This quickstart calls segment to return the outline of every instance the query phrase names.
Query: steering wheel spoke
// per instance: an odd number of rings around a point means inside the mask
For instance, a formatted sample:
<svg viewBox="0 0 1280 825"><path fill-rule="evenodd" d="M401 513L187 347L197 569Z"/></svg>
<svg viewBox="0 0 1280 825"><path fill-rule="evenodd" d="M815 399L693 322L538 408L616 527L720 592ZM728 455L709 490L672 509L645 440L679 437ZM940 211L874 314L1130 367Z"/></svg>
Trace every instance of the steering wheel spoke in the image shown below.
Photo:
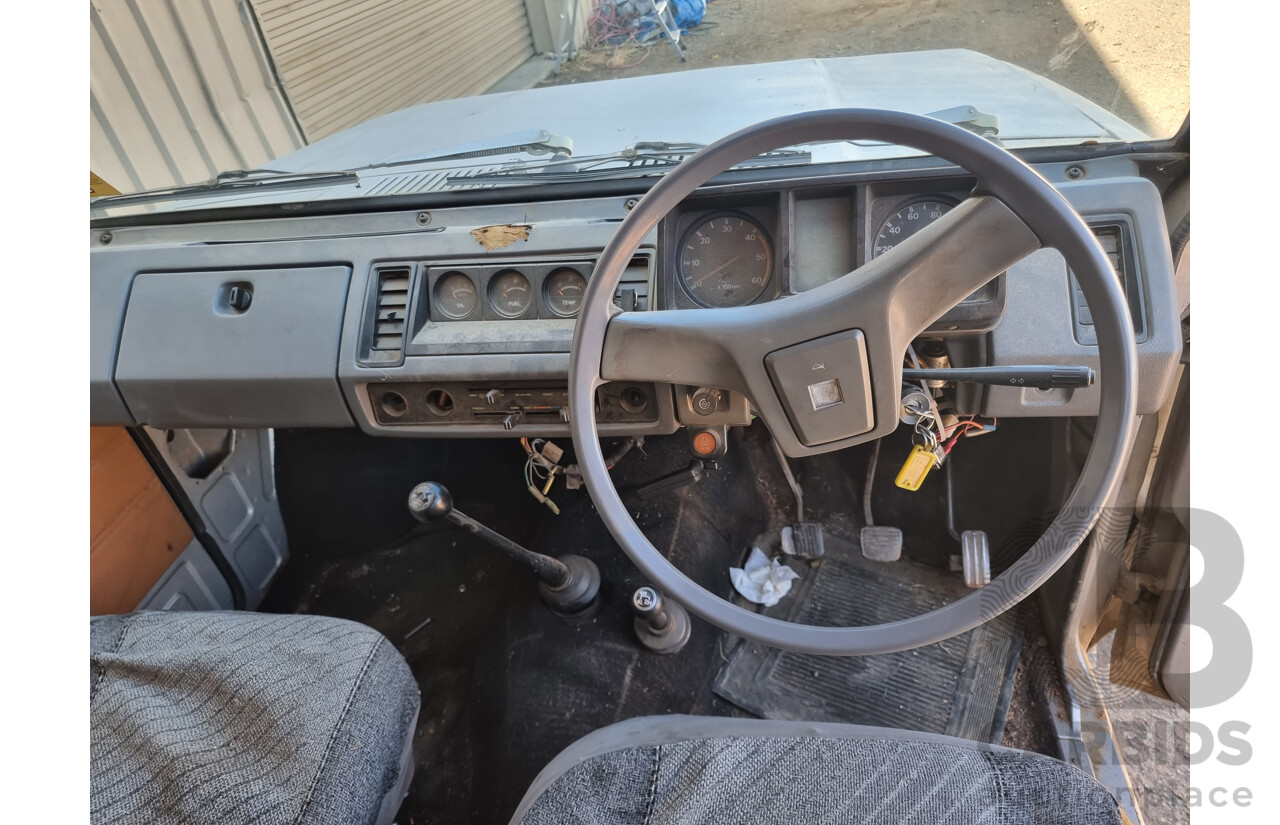
<svg viewBox="0 0 1280 825"><path fill-rule="evenodd" d="M949 310L1023 258L1040 248L1040 241L1032 230L1002 201L990 195L979 195L967 199L933 223L867 264L867 288L863 290L864 298L883 307L893 340L902 352L908 343Z"/></svg>

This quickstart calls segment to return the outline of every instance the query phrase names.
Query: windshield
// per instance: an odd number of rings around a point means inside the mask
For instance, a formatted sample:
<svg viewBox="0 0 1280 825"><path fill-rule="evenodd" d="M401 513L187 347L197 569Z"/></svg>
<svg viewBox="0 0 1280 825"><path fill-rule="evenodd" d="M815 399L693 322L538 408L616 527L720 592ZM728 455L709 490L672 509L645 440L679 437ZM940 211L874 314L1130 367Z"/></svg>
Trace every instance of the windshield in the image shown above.
<svg viewBox="0 0 1280 825"><path fill-rule="evenodd" d="M1127 142L1172 136L1189 113L1189 1L1069 0L897 0L890 2L739 0L571 0L542 3L496 0L457 5L439 21L398 0L336 14L326 5L288 12L291 4L254 0L251 19L238 15L169 43L166 21L142 15L114 22L112 9L92 7L91 170L121 192L147 195L95 201L90 214L100 218L149 211L403 195L658 175L700 147L740 128L783 114L834 107L886 108L938 117L1011 148ZM912 148L854 142L792 149L755 160L753 166L812 164L905 157L917 154ZM133 62L132 38L173 59Z"/></svg>
<svg viewBox="0 0 1280 825"><path fill-rule="evenodd" d="M598 2L588 22L585 47L547 83L562 84L683 70L702 66L759 63L807 58L827 58L964 48L1019 66L1078 94L1154 138L1172 136L1190 110L1190 0L958 0L943 3L936 0L808 0L785 3L774 0L682 0L673 5L693 19L702 8L701 22L686 31L682 39L688 53L684 61L656 31L642 11L647 2ZM882 77L877 82L891 84L904 78Z"/></svg>

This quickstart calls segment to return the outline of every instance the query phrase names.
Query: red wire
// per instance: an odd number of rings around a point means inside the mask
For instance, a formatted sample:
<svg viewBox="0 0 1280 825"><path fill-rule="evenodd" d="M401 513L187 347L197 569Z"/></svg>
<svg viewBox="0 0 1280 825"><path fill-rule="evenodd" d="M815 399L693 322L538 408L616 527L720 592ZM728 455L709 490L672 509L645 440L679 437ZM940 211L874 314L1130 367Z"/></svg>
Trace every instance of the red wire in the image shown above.
<svg viewBox="0 0 1280 825"><path fill-rule="evenodd" d="M971 419L958 424L952 435L944 446L944 454L949 454L960 438L967 432L972 429L984 429L983 425Z"/></svg>

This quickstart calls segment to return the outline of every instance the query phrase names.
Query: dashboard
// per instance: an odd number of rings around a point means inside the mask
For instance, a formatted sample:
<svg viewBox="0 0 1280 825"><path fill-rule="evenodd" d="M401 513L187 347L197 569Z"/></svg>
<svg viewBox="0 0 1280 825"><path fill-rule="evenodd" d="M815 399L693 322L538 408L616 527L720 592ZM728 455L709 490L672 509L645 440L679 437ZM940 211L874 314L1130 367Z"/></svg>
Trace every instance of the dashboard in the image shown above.
<svg viewBox="0 0 1280 825"><path fill-rule="evenodd" d="M635 200L621 195L525 202L522 190L511 190L512 202L413 210L93 228L91 235L91 417L94 424L146 424L156 427L352 427L389 436L565 435L568 418L566 379L574 325L597 260ZM632 312L726 307L782 300L847 275L938 219L966 197L975 183L956 168L934 166L819 176L807 169L781 168L758 180L704 187L672 211L639 247L613 298L619 309ZM1124 287L1138 343L1139 412L1155 412L1172 388L1182 343L1168 236L1158 191L1128 158L1112 157L1072 164L1080 174L1068 178L1065 163L1038 167L1092 226ZM1047 248L1024 259L941 317L923 335L956 366L1098 363L1090 310L1060 254ZM750 400L719 388L683 385L674 364L670 384L608 383L597 394L597 418L605 435L667 433L681 426L724 426L750 423ZM962 411L993 416L1093 415L1097 410L1098 388L960 387L956 401Z"/></svg>

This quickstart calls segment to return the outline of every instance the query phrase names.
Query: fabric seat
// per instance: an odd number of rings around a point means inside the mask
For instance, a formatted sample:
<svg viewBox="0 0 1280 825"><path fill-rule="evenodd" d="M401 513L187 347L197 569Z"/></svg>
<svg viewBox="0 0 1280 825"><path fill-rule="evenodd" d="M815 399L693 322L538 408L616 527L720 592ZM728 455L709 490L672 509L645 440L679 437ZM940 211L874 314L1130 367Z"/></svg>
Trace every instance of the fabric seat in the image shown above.
<svg viewBox="0 0 1280 825"><path fill-rule="evenodd" d="M91 821L96 825L162 823L247 823L384 824L392 821L413 772L412 743L419 705L418 687L405 661L384 637L363 625L327 617L246 613L154 613L91 619Z"/></svg>
<svg viewBox="0 0 1280 825"><path fill-rule="evenodd" d="M1123 822L1115 799L1100 785L1075 767L1045 756L948 737L852 725L674 716L632 719L595 732L566 749L537 777L511 821L525 825L672 825L679 823L750 823L757 825L804 823L847 823L862 825L1119 825Z"/></svg>
<svg viewBox="0 0 1280 825"><path fill-rule="evenodd" d="M406 663L385 638L367 626L325 617L230 613L143 613L91 619L91 822L96 823L162 823L390 825L413 775L412 744L419 703L418 689ZM674 825L678 823L854 823L861 825L1123 825L1116 801L1104 788L1076 768L1044 756L948 737L850 725L678 716L631 719L593 733L567 748L540 773L512 820L523 825Z"/></svg>

